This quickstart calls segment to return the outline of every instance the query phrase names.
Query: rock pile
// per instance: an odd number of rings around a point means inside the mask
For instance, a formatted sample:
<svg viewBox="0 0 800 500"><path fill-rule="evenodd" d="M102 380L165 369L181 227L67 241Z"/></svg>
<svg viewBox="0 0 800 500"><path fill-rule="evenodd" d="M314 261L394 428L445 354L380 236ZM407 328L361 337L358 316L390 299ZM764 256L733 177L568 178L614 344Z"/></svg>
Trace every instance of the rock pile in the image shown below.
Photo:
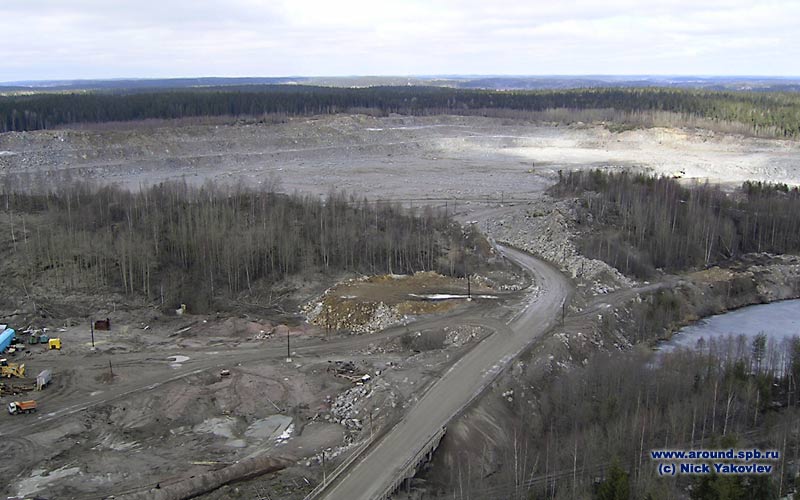
<svg viewBox="0 0 800 500"><path fill-rule="evenodd" d="M367 384L351 388L338 395L332 403L330 413L331 417L331 421L341 424L349 430L361 430L363 426L363 416L360 416L361 410L358 406L360 401L371 396L372 390Z"/></svg>
<svg viewBox="0 0 800 500"><path fill-rule="evenodd" d="M544 196L543 200L534 202L513 213L504 214L502 219L486 221L485 231L495 240L508 242L517 247L538 255L556 264L573 277L588 283L593 294L603 294L620 288L633 286L633 282L622 274L618 270L599 260L587 258L579 253L572 240L574 231L571 226L575 221L575 202L570 200L554 200Z"/></svg>
<svg viewBox="0 0 800 500"><path fill-rule="evenodd" d="M307 304L303 309L309 323L334 330L345 330L357 334L373 333L397 324L404 319L404 315L399 312L397 307L388 305L383 302L365 302L347 301L343 303L325 301L323 295L323 300Z"/></svg>
<svg viewBox="0 0 800 500"><path fill-rule="evenodd" d="M445 327L444 331L446 335L444 343L449 346L458 347L477 339L481 338L485 332L483 331L481 327L469 325L461 325L454 327Z"/></svg>

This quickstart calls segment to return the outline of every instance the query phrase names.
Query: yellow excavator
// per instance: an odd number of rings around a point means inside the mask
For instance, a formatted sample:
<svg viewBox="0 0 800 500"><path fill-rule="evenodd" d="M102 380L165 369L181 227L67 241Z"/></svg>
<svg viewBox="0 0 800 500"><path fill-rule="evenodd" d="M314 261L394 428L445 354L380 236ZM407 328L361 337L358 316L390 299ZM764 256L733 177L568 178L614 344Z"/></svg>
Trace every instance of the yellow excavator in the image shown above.
<svg viewBox="0 0 800 500"><path fill-rule="evenodd" d="M4 358L0 360L0 376L8 378L15 377L24 378L25 370L25 364L10 363Z"/></svg>

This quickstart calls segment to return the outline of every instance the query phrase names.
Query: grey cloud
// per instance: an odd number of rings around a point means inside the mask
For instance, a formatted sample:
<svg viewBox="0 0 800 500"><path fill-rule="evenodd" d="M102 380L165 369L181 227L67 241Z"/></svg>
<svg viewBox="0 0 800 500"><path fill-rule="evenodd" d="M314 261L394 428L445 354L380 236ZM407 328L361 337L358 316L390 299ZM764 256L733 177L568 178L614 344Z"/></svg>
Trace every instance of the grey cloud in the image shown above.
<svg viewBox="0 0 800 500"><path fill-rule="evenodd" d="M214 75L289 75L479 73L535 74L636 73L800 74L800 39L795 26L800 14L800 3L792 1L686 0L643 2L636 0L577 0L564 2L504 0L410 0L391 2L340 0L335 3L319 0L214 0L110 1L88 0L4 0L0 5L0 28L5 36L0 50L0 81L59 78L150 77Z"/></svg>

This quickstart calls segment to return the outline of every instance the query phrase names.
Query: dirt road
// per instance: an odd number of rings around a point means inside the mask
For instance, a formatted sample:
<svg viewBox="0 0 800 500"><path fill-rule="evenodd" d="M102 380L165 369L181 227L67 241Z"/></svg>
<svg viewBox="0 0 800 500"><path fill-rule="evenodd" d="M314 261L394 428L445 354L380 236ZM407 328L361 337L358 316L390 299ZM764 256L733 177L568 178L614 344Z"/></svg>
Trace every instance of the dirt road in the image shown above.
<svg viewBox="0 0 800 500"><path fill-rule="evenodd" d="M510 321L507 329L499 330L484 340L448 370L446 374L430 388L404 419L354 465L341 481L328 491L324 498L342 500L379 498L398 476L406 463L441 426L445 425L483 390L503 368L533 341L551 328L571 290L570 282L557 270L546 263L527 254L508 248L499 247L503 254L536 275L538 284L543 293Z"/></svg>
<svg viewBox="0 0 800 500"><path fill-rule="evenodd" d="M159 357L149 352L141 352L99 357L94 361L79 355L80 360L63 360L64 364L79 364L86 371L103 370L111 359L117 368L128 366L147 366L136 379L116 384L111 389L96 383L96 387L85 381L72 390L44 394L38 399L48 411L36 417L37 426L91 408L110 403L139 392L152 390L176 380L200 373L238 364L245 365L252 363L280 359L286 357L286 345L283 339L275 339L268 347L255 350L251 348L182 350L190 358L176 368L168 368L171 359L166 356ZM341 336L330 340L310 339L293 339L291 349L294 360L302 363L306 357L353 352L378 341L402 335L407 332L407 328L399 326L368 336ZM505 328L505 324L496 319L486 317L495 304L488 301L443 316L427 318L413 324L415 330L437 329L453 324L481 326L494 330ZM29 420L4 416L0 436L7 436L22 433L31 425Z"/></svg>
<svg viewBox="0 0 800 500"><path fill-rule="evenodd" d="M54 482L39 487L35 466L50 459L54 452L49 443L56 439L63 443L63 433L73 442L99 443L108 435L130 437L134 432L139 443L151 453L179 461L179 467L152 471L152 484L198 473L198 468L181 462L181 457L170 454L147 440L149 431L126 427L129 417L122 408L147 407L180 395L185 390L199 391L209 383L218 383L220 368L232 368L232 380L265 366L281 367L284 373L305 374L298 367L325 365L325 359L344 359L376 343L407 334L409 329L400 325L373 335L293 338L291 346L293 363L285 363L286 350L285 337L264 341L255 349L251 343L233 349L220 346L180 349L181 363L175 363L170 351L154 349L118 354L97 353L89 356L79 350L48 358L50 363L58 362L59 390L47 390L35 395L42 411L24 418L0 414L0 451L16 460L0 464L0 474L17 479L0 488L3 494L14 495L21 491L40 491L58 496L87 498L87 492L73 485L72 491ZM493 317L498 314L498 300L475 301L443 316L426 318L412 324L413 331L439 330L453 324L477 326L490 331L508 327L504 322ZM130 471L132 476L110 484L98 485L98 496L145 489L150 482L137 476L137 471L152 467L145 464L119 468L107 465L89 465L88 476L99 470L111 472ZM205 449L222 460L235 460L237 449L227 447L224 437L210 442L192 430L185 439L197 446L195 453L203 454ZM164 424L179 432L191 431L198 423L191 419L168 417ZM113 362L114 374L121 374L111 383L101 381L97 374L107 372L109 360ZM49 466L50 470L71 466L73 458L66 456ZM215 405L208 413L211 422L225 418ZM268 409L246 419L230 420L251 423L269 413ZM154 422L165 415L152 408L153 413L142 422ZM257 377L258 382L281 386L282 375L271 382ZM247 441L249 447L243 452L251 452L261 446ZM105 457L118 455L101 446ZM246 382L234 386L246 391ZM305 446L311 454L315 445ZM116 417L103 416L115 411ZM112 423L113 427L104 427L104 423Z"/></svg>
<svg viewBox="0 0 800 500"><path fill-rule="evenodd" d="M16 419L7 415L0 418L0 450L14 454L16 465L0 466L0 470L13 476L26 464L39 463L48 456L48 449L36 433L30 434L31 426L45 430L55 428L83 418L94 410L127 401L133 401L134 396L164 389L177 380L236 365L256 366L267 361L282 363L287 351L283 339L276 338L257 349L247 346L236 348L201 348L180 350L188 358L175 368L169 356L146 351L117 354L110 356L99 353L88 357L78 352L58 357L59 363L73 366L75 371L60 391L46 391L39 395L43 411L31 419ZM496 300L476 300L468 306L439 317L424 319L414 324L414 330L440 329L454 324L480 326L494 332L492 342L483 342L456 363L444 379L446 384L466 368L484 367L473 374L476 378L463 382L462 391L447 398L450 405L444 408L457 409L472 398L483 381L489 380L502 368L498 361L507 362L531 340L531 336L514 332L505 322L497 318L503 314ZM337 337L326 340L318 338L294 339L292 345L292 355L296 362L303 364L319 362L320 357L343 355L364 348L377 341L406 334L408 329L400 325L373 335ZM111 358L116 371L135 370L137 376L124 376L112 384L102 384L93 375L104 370ZM545 266L541 272L545 281L537 284L557 291L563 288L563 280L557 272ZM535 318L527 311L511 323L518 329L534 320L535 332L545 331L537 325L548 318ZM533 259L523 255L525 267L532 267ZM509 295L518 297L514 302L520 299L519 291ZM537 303L533 310L546 306ZM549 270L553 277L546 279Z"/></svg>

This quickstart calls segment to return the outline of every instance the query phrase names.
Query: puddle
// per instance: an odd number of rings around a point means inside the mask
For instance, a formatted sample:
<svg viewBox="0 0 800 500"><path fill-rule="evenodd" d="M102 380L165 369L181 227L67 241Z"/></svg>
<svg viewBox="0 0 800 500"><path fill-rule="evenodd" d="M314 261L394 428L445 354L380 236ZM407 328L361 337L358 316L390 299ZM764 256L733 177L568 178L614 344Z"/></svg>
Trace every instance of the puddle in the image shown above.
<svg viewBox="0 0 800 500"><path fill-rule="evenodd" d="M420 298L426 300L438 300L461 299L466 299L470 297L462 294L416 294L410 293L409 296L416 298ZM472 294L471 297L474 298L492 299L496 299L499 297L492 295L484 295Z"/></svg>
<svg viewBox="0 0 800 500"><path fill-rule="evenodd" d="M245 433L245 437L251 440L272 440L279 443L288 440L292 435L294 428L292 422L292 418L284 415L274 415L254 422L250 425Z"/></svg>
<svg viewBox="0 0 800 500"><path fill-rule="evenodd" d="M79 473L80 467L72 467L68 468L64 467L50 472L45 476L46 471L43 469L37 469L31 472L31 477L19 481L17 488L17 495L21 497L27 497L32 495L47 485L60 479Z"/></svg>
<svg viewBox="0 0 800 500"><path fill-rule="evenodd" d="M221 437L232 439L236 438L233 428L236 423L234 419L225 417L209 418L199 424L195 425L193 429L195 432L208 433Z"/></svg>
<svg viewBox="0 0 800 500"><path fill-rule="evenodd" d="M228 417L218 417L208 419L193 427L193 431L199 433L205 433L226 439L225 446L236 448L243 448L247 446L246 440L237 437L235 429L237 423L236 419Z"/></svg>
<svg viewBox="0 0 800 500"><path fill-rule="evenodd" d="M188 356L178 355L174 355L167 358L171 361L170 367L175 368L180 368L184 362L188 361L190 359Z"/></svg>

